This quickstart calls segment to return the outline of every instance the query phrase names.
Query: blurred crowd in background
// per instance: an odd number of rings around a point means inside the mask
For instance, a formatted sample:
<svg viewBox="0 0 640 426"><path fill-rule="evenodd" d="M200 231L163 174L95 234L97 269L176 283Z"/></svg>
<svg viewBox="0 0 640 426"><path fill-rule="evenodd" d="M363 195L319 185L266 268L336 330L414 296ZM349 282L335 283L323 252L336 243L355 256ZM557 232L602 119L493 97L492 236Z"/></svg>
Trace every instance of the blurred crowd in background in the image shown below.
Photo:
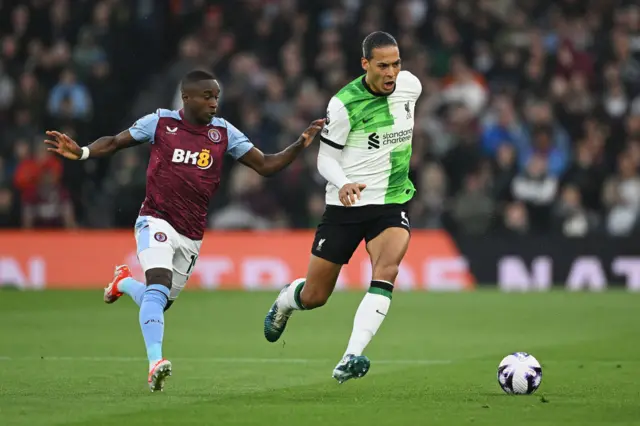
<svg viewBox="0 0 640 426"><path fill-rule="evenodd" d="M575 237L591 234L629 235L640 230L640 7L635 1L605 0L107 0L0 0L0 227L31 228L72 227L131 227L144 197L148 146L125 150L110 159L79 162L63 161L48 154L43 146L44 130L60 129L84 146L100 136L115 134L158 107L180 109L178 82L187 71L198 68L211 70L222 84L220 114L239 128L264 152L276 152L293 142L310 121L324 116L329 98L360 73L361 40L372 31L385 29L399 41L404 68L419 76L424 88L416 112L411 177L418 191L410 206L413 228L443 228L461 234L562 234ZM284 172L267 180L230 160L224 164L226 182L214 198L209 222L212 228L240 229L309 228L316 225L324 209L324 181L316 172L316 146Z"/></svg>

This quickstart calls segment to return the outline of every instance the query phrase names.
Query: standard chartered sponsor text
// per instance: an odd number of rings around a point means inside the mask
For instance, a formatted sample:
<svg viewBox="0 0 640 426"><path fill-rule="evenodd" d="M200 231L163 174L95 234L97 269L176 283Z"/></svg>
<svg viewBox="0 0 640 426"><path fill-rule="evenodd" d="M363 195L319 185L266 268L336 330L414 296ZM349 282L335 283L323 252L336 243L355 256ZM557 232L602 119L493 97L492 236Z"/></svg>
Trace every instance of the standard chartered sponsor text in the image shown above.
<svg viewBox="0 0 640 426"><path fill-rule="evenodd" d="M394 132L383 134L382 137L383 141L382 142L383 145L395 144L405 142L409 142L412 137L413 129L411 128L405 130Z"/></svg>

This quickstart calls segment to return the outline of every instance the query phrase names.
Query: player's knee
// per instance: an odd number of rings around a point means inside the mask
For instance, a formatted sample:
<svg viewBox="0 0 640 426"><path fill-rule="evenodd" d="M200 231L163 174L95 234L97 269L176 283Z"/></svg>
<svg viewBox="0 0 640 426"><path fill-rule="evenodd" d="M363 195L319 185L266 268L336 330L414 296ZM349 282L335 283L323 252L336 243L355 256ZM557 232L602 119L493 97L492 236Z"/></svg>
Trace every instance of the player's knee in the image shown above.
<svg viewBox="0 0 640 426"><path fill-rule="evenodd" d="M395 280L399 272L399 266L395 264L382 264L374 266L372 280L380 280L387 281L393 283Z"/></svg>
<svg viewBox="0 0 640 426"><path fill-rule="evenodd" d="M171 290L172 278L172 271L168 269L162 268L153 268L145 271L145 276L147 285L156 284L162 285Z"/></svg>
<svg viewBox="0 0 640 426"><path fill-rule="evenodd" d="M330 294L322 289L309 288L305 286L300 294L300 300L305 309L313 309L318 308L326 304Z"/></svg>

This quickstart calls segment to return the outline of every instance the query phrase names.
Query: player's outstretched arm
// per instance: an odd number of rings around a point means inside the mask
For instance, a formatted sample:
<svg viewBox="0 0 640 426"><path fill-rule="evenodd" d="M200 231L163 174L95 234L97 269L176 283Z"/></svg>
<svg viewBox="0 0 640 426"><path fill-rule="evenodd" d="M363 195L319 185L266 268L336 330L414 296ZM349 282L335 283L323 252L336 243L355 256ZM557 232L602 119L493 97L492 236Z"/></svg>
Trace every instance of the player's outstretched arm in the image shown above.
<svg viewBox="0 0 640 426"><path fill-rule="evenodd" d="M265 154L257 148L253 147L244 155L238 159L239 162L253 169L262 176L269 176L280 171L285 168L307 147L312 143L315 137L322 129L326 119L319 119L312 122L308 128L301 134L297 141L279 153L273 154Z"/></svg>
<svg viewBox="0 0 640 426"><path fill-rule="evenodd" d="M113 154L119 150L140 144L140 142L133 138L129 130L126 130L115 136L105 136L98 139L86 147L81 147L72 139L66 134L55 131L47 131L46 135L51 138L44 141L49 145L48 151L53 152L65 158L72 160L83 160L89 157L104 157Z"/></svg>

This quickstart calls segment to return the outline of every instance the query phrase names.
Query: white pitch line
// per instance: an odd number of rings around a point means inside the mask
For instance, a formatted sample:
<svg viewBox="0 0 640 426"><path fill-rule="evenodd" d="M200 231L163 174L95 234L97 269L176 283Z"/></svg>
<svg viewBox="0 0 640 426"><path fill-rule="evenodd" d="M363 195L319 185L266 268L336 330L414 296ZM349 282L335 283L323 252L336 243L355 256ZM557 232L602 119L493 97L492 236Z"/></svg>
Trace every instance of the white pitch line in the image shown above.
<svg viewBox="0 0 640 426"><path fill-rule="evenodd" d="M248 363L257 364L276 363L303 364L314 363L319 364L336 362L335 360L323 359L281 358L223 358L219 357L203 358L170 358L174 361L204 363ZM23 360L36 361L58 361L79 362L83 361L90 362L144 362L148 359L141 357L126 357L110 356L98 357L76 356L48 356L36 357L32 356L24 357L18 357L0 356L0 361L19 361ZM408 359L386 360L375 360L371 361L375 364L404 365L438 365L449 364L453 362L452 360L430 360L422 359L412 360Z"/></svg>

